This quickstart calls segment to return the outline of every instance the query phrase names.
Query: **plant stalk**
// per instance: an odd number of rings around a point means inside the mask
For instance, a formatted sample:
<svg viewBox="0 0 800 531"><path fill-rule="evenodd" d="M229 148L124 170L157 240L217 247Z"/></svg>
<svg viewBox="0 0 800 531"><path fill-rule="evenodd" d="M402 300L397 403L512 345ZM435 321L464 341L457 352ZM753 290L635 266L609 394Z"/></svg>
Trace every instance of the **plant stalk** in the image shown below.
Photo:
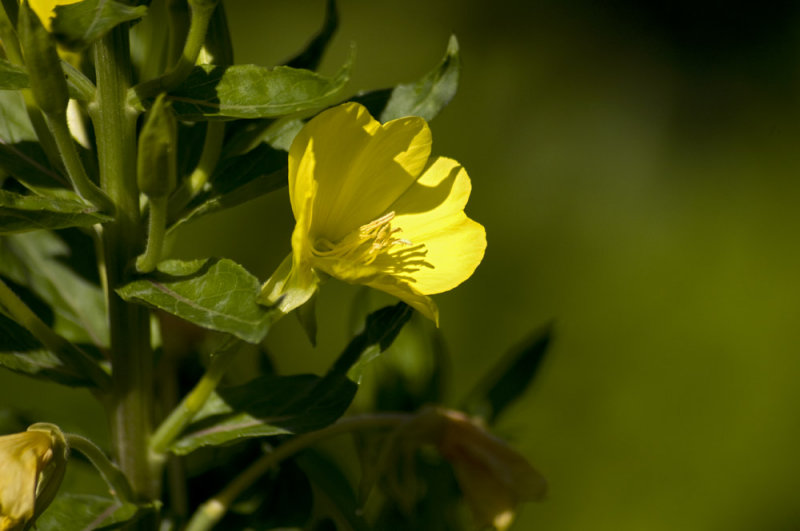
<svg viewBox="0 0 800 531"><path fill-rule="evenodd" d="M131 68L127 24L118 26L94 44L92 49L97 79L96 100L89 106L96 133L101 187L116 206L116 219L103 227L103 244L110 326L113 390L109 406L110 424L115 457L130 483L136 500L145 501L158 497L159 482L152 472L148 450L148 439L152 427L153 391L153 355L150 343L149 311L143 307L126 303L114 291L128 281L133 260L143 246L143 231L141 225L136 177L136 112L125 102L131 79ZM151 529L154 524L145 520L135 524L138 529Z"/></svg>

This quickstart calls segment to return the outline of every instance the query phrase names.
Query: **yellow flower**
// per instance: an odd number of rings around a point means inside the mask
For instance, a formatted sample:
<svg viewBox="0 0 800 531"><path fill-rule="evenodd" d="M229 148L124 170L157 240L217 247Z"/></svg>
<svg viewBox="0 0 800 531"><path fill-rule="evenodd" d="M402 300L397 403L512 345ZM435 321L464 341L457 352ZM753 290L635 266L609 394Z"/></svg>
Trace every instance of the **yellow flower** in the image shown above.
<svg viewBox="0 0 800 531"><path fill-rule="evenodd" d="M46 29L50 32L52 23L51 19L55 16L55 8L60 5L67 5L79 2L80 0L29 0L29 5L37 15Z"/></svg>
<svg viewBox="0 0 800 531"><path fill-rule="evenodd" d="M296 224L292 237L292 252L262 288L260 302L277 306L286 313L306 302L316 291L322 273L350 283L366 285L394 295L438 323L438 308L428 296L450 290L469 278L483 258L486 243L484 227L467 217L463 211L472 187L465 169L456 160L440 157L430 160L431 132L424 118L406 117L381 124L370 116L366 108L356 103L347 103L320 113L299 132L289 151L289 193Z"/></svg>
<svg viewBox="0 0 800 531"><path fill-rule="evenodd" d="M0 531L20 531L29 529L38 515L47 507L54 497L63 478L68 450L62 434L56 426L41 423L30 426L26 432L0 436Z"/></svg>
<svg viewBox="0 0 800 531"><path fill-rule="evenodd" d="M440 453L452 466L459 486L476 519L479 526L491 526L500 531L507 529L512 523L516 506L521 502L538 500L544 495L546 488L545 480L527 461L524 457L460 412L449 410L438 410L443 422L437 444Z"/></svg>

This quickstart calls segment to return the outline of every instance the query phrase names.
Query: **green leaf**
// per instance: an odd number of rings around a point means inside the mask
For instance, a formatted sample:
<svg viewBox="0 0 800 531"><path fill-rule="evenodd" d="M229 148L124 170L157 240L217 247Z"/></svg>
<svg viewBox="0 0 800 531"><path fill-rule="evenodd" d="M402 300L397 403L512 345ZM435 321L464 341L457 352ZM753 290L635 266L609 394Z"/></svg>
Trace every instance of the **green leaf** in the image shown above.
<svg viewBox="0 0 800 531"><path fill-rule="evenodd" d="M225 159L217 166L211 179L211 186L199 194L192 200L183 214L176 220L170 228L172 230L183 224L208 214L236 206L281 188L287 185L287 153L273 149L266 144L262 144L245 154Z"/></svg>
<svg viewBox="0 0 800 531"><path fill-rule="evenodd" d="M196 66L183 83L168 95L173 102L173 108L181 120L197 120L274 117L321 108L332 102L348 80L351 63L349 59L336 76L329 78L307 70L281 66L270 69L254 65L235 65L226 67L209 65Z"/></svg>
<svg viewBox="0 0 800 531"><path fill-rule="evenodd" d="M160 309L205 328L229 333L251 343L259 343L266 335L272 323L277 317L276 313L255 302L260 289L260 281L242 267L228 259L210 258L190 261L170 260L160 263L156 272L119 288L117 292L125 301L136 302Z"/></svg>
<svg viewBox="0 0 800 531"><path fill-rule="evenodd" d="M43 229L56 229L79 226L88 226L109 221L113 218L99 212L98 209L85 203L63 199L30 195L21 195L16 193L0 190L0 235Z"/></svg>
<svg viewBox="0 0 800 531"><path fill-rule="evenodd" d="M361 94L351 99L366 106L373 116L380 116L381 122L412 115L421 117L428 121L432 120L450 101L454 96L457 90L460 70L460 59L458 42L455 36L451 36L445 55L439 65L419 80L413 83L397 85L394 89L382 89Z"/></svg>
<svg viewBox="0 0 800 531"><path fill-rule="evenodd" d="M454 34L450 39L445 56L437 67L417 82L409 84L400 84L393 90L386 106L381 115L380 120L384 122L400 117L412 115L419 116L429 121L435 117L450 101L457 91L460 69L459 45Z"/></svg>
<svg viewBox="0 0 800 531"><path fill-rule="evenodd" d="M36 522L35 527L38 531L72 531L103 530L119 528L134 518L140 509L137 505L110 498L81 494L64 493L59 495Z"/></svg>
<svg viewBox="0 0 800 531"><path fill-rule="evenodd" d="M316 70L332 38L338 27L339 21L338 11L335 0L328 0L326 4L326 10L324 22L322 27L302 52L287 62L286 65L293 68L302 68L312 70Z"/></svg>
<svg viewBox="0 0 800 531"><path fill-rule="evenodd" d="M225 444L243 438L301 433L318 429L332 423L344 413L355 395L358 386L346 377L347 372L366 350L373 348L386 350L414 311L402 302L394 306L380 309L367 317L365 329L353 338L323 378L310 375L278 376L273 375L263 376L243 385L219 391L209 399L193 420L186 433L169 448L173 453L184 455L202 446Z"/></svg>
<svg viewBox="0 0 800 531"><path fill-rule="evenodd" d="M0 313L0 366L15 372L36 378L70 386L95 386L89 378L74 371L64 365L57 356L42 346L40 342L25 329L4 315Z"/></svg>
<svg viewBox="0 0 800 531"><path fill-rule="evenodd" d="M134 20L143 17L147 11L147 6L129 6L123 3L112 0L85 0L77 3L66 5L60 5L55 8L55 16L52 22L52 32L61 43L73 49L82 49L101 37L120 23Z"/></svg>
<svg viewBox="0 0 800 531"><path fill-rule="evenodd" d="M219 390L207 402L195 418L195 422L187 428L187 432L171 445L170 451L179 455L186 455L199 447L226 444L239 439L301 433L322 428L338 419L348 407L357 389L357 385L343 377L334 385L322 378L312 375L299 375L285 376L267 375L255 379L243 385Z"/></svg>
<svg viewBox="0 0 800 531"><path fill-rule="evenodd" d="M538 373L539 369L552 340L552 326L549 325L542 330L536 332L511 351L487 373L485 377L468 395L463 409L471 414L485 418L489 424L493 423L503 411L526 391Z"/></svg>
<svg viewBox="0 0 800 531"><path fill-rule="evenodd" d="M0 140L2 140L2 144L13 144L24 141L38 141L37 137L30 122L23 97L19 92L13 91L0 91Z"/></svg>
<svg viewBox="0 0 800 531"><path fill-rule="evenodd" d="M24 68L13 64L3 59L0 59L0 90L16 90L30 87L27 73Z"/></svg>
<svg viewBox="0 0 800 531"><path fill-rule="evenodd" d="M45 153L39 143L28 141L11 144L0 142L0 169L4 170L9 176L13 177L30 190L47 196L78 202L82 200L75 192L67 188L68 184L62 175L51 169L47 161Z"/></svg>
<svg viewBox="0 0 800 531"><path fill-rule="evenodd" d="M80 247L71 249L53 233L46 231L29 232L0 239L0 272L15 282L29 288L52 308L54 315L53 329L67 340L76 343L92 344L98 348L109 346L109 335L104 294L100 288L79 275L64 263L68 258L77 254L81 256L91 255L91 250Z"/></svg>

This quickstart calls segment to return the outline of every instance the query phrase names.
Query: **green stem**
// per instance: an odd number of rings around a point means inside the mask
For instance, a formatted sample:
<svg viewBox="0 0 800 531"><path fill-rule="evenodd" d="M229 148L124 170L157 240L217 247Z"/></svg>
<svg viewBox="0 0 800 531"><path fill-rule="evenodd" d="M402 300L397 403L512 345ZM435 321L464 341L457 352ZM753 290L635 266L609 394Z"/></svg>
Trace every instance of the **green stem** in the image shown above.
<svg viewBox="0 0 800 531"><path fill-rule="evenodd" d="M232 337L224 343L212 357L205 373L196 385L184 398L181 402L161 424L155 432L150 442L150 450L157 454L164 454L170 445L205 403L208 398L216 388L235 357L232 349L240 343L239 339Z"/></svg>
<svg viewBox="0 0 800 531"><path fill-rule="evenodd" d="M49 350L55 354L64 365L74 370L76 373L87 377L102 389L108 390L110 386L110 378L93 359L73 344L59 335L48 326L0 279L0 305L5 309L9 316L27 330Z"/></svg>
<svg viewBox="0 0 800 531"><path fill-rule="evenodd" d="M89 178L81 161L66 120L66 113L59 114L45 114L47 121L54 138L68 175L77 193L85 200L91 203L103 211L113 213L114 207L111 201Z"/></svg>
<svg viewBox="0 0 800 531"><path fill-rule="evenodd" d="M114 388L109 407L110 422L115 458L128 478L136 498L143 501L155 498L159 492L160 479L152 473L147 447L152 424L153 394L153 354L151 349L149 311L142 306L129 304L116 295L115 290L129 281L129 266L142 247L143 239L139 210L139 195L136 180L136 112L126 104L127 92L130 86L131 68L127 25L121 24L92 45L97 84L96 100L90 105L90 115L94 124L97 141L101 186L117 207L115 220L103 227L103 247L106 272ZM154 523L140 522L140 528L147 529Z"/></svg>
<svg viewBox="0 0 800 531"><path fill-rule="evenodd" d="M69 87L71 87L74 94L81 100L87 102L93 101L95 97L96 87L82 72L67 62L62 60L61 65L63 70Z"/></svg>
<svg viewBox="0 0 800 531"><path fill-rule="evenodd" d="M90 440L77 434L65 433L64 435L70 449L79 451L86 457L99 472L111 490L112 495L124 501L131 502L135 501L131 487L122 471L108 459L101 449Z"/></svg>
<svg viewBox="0 0 800 531"><path fill-rule="evenodd" d="M183 51L177 63L166 73L159 77L140 84L132 89L139 101L151 98L162 92L167 92L178 86L189 74L194 67L203 45L211 18L217 2L211 1L190 0L191 18L188 35L184 44Z"/></svg>
<svg viewBox="0 0 800 531"><path fill-rule="evenodd" d="M209 122L207 128L200 159L192 173L170 197L169 212L169 219L175 221L194 196L201 191L210 178L220 158L224 139L225 127L224 122Z"/></svg>
<svg viewBox="0 0 800 531"><path fill-rule="evenodd" d="M151 197L150 200L148 234L145 252L136 259L136 269L141 273L147 273L153 271L160 260L166 230L168 202L167 197Z"/></svg>
<svg viewBox="0 0 800 531"><path fill-rule="evenodd" d="M272 452L261 457L218 494L199 507L186 527L186 531L207 531L219 522L233 502L260 477L283 460L323 439L344 433L365 429L391 428L399 426L414 418L414 414L402 413L382 413L384 414L362 415L341 419L336 423L317 431L304 434L291 439L279 446Z"/></svg>

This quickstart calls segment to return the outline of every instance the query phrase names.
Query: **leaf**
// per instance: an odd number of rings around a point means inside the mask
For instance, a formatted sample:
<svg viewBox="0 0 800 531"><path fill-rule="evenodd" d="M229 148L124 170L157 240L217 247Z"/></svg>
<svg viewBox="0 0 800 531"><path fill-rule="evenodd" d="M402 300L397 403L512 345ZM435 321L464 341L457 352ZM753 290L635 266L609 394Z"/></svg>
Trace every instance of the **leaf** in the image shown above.
<svg viewBox="0 0 800 531"><path fill-rule="evenodd" d="M53 329L67 340L76 343L90 343L100 349L109 346L109 335L104 294L100 288L82 277L65 264L72 254L91 255L91 251L80 247L71 249L53 233L45 231L13 235L0 240L0 272L18 284L26 286L50 306L54 313Z"/></svg>
<svg viewBox="0 0 800 531"><path fill-rule="evenodd" d="M54 501L36 521L35 528L39 531L81 531L115 529L132 520L140 509L137 505L110 498L91 495L65 493L59 495Z"/></svg>
<svg viewBox="0 0 800 531"><path fill-rule="evenodd" d="M302 433L324 427L339 418L347 408L356 392L357 386L347 379L340 379L335 386L323 385L324 379L313 375L301 375L283 376L267 375L255 379L243 385L220 390L211 397L195 418L195 422L189 426L186 433L171 445L170 451L178 455L184 455L204 446L219 445L246 438Z"/></svg>
<svg viewBox="0 0 800 531"><path fill-rule="evenodd" d="M278 376L270 375L259 377L243 385L219 391L210 398L193 420L186 433L171 446L170 450L179 455L184 455L202 446L226 444L237 439L253 437L303 433L321 428L332 423L344 413L355 395L358 386L346 377L347 372L368 348L387 349L414 311L407 305L400 303L394 306L380 309L367 317L365 329L352 339L323 378L311 375Z"/></svg>
<svg viewBox="0 0 800 531"><path fill-rule="evenodd" d="M52 32L60 43L72 49L80 50L100 38L116 26L124 22L135 20L144 16L147 11L147 6L129 6L123 3L112 0L85 0L77 3L66 5L60 5L55 8L55 16L52 20Z"/></svg>
<svg viewBox="0 0 800 531"><path fill-rule="evenodd" d="M88 378L68 368L59 360L57 356L48 350L28 331L0 312L0 335L3 339L0 343L0 366L15 372L36 378L70 386L94 386L93 382Z"/></svg>
<svg viewBox="0 0 800 531"><path fill-rule="evenodd" d="M449 41L446 53L440 64L432 71L415 83L398 85L393 91L380 118L382 122L410 115L419 116L429 121L435 117L450 101L454 96L457 90L460 71L460 59L458 42L454 34Z"/></svg>
<svg viewBox="0 0 800 531"><path fill-rule="evenodd" d="M13 64L3 59L0 59L0 90L16 90L30 87L27 73L24 68Z"/></svg>
<svg viewBox="0 0 800 531"><path fill-rule="evenodd" d="M81 202L58 198L29 195L22 195L0 189L0 235L44 229L55 229L79 226L88 226L109 221L113 218L99 212L97 208Z"/></svg>
<svg viewBox="0 0 800 531"><path fill-rule="evenodd" d="M520 345L511 351L487 373L487 375L468 396L464 410L474 415L484 417L489 424L493 423L502 412L525 392L539 371L542 362L552 340L552 324L542 330L535 332Z"/></svg>
<svg viewBox="0 0 800 531"><path fill-rule="evenodd" d="M351 63L349 59L336 76L329 78L307 70L281 66L270 69L254 65L235 65L226 67L209 65L196 66L185 81L169 94L175 112L181 120L197 120L276 117L298 112L318 109L331 103L348 80Z"/></svg>
<svg viewBox="0 0 800 531"><path fill-rule="evenodd" d="M455 36L451 36L445 55L439 65L419 80L413 83L397 85L394 89L384 89L373 91L356 96L351 100L364 104L373 116L380 116L381 122L412 115L421 117L428 121L432 120L450 101L454 96L457 90L460 71L460 59L458 42Z"/></svg>
<svg viewBox="0 0 800 531"><path fill-rule="evenodd" d="M338 11L335 0L328 0L326 4L326 11L323 26L302 52L287 62L286 65L293 68L302 68L312 70L316 70L332 38L338 27L339 21Z"/></svg>
<svg viewBox="0 0 800 531"><path fill-rule="evenodd" d="M19 92L13 91L0 91L0 141L5 145L18 143L24 141L38 141L37 137L30 122L23 97Z"/></svg>
<svg viewBox="0 0 800 531"><path fill-rule="evenodd" d="M233 207L286 186L288 182L286 153L273 149L266 144L262 144L246 154L225 159L217 166L211 179L211 186L193 199L185 211L170 227L170 231L185 223L211 213Z"/></svg>
<svg viewBox="0 0 800 531"><path fill-rule="evenodd" d="M235 262L227 259L210 258L190 261L170 260L160 263L157 272L123 286L116 291L125 301L136 302L165 311L202 327L232 334L250 343L259 343L266 335L272 323L277 317L276 313L255 302L260 289L259 280Z"/></svg>

